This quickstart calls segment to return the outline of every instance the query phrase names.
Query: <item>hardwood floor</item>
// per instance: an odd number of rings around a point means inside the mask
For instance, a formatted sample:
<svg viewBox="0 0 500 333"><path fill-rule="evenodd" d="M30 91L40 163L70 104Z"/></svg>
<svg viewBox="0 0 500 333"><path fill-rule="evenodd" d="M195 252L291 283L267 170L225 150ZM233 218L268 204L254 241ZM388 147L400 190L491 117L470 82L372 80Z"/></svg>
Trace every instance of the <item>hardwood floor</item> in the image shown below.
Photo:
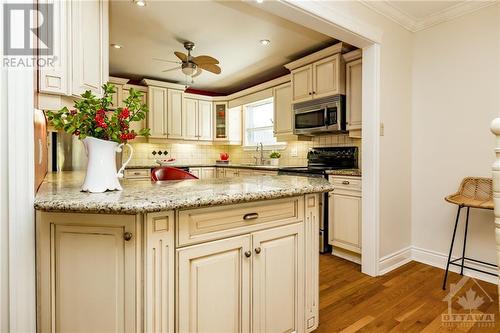
<svg viewBox="0 0 500 333"><path fill-rule="evenodd" d="M451 307L452 314L469 314L467 323L462 320L452 323L443 321L442 315L448 314L448 303L443 300L449 293L450 285L458 283L463 277L454 273L450 273L446 292L441 289L444 270L416 262L409 263L383 276L374 278L361 273L358 265L330 255L320 255L320 313L318 333L351 332L500 332L500 317L498 303L498 286L477 280L478 286L473 279L468 279L452 298ZM490 319L494 317L493 322L480 324L479 319Z"/></svg>

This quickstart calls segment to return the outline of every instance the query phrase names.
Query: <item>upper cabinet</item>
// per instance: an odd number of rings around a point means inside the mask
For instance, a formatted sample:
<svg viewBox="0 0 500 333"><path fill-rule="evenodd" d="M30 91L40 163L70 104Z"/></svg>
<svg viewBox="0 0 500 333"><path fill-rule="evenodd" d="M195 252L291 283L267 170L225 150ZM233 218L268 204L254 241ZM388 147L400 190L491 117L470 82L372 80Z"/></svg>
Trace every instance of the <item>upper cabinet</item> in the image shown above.
<svg viewBox="0 0 500 333"><path fill-rule="evenodd" d="M167 106L167 134L168 138L177 139L183 139L182 125L184 92L181 90L168 89Z"/></svg>
<svg viewBox="0 0 500 333"><path fill-rule="evenodd" d="M198 140L211 141L213 140L213 113L212 102L204 100L199 100L198 105Z"/></svg>
<svg viewBox="0 0 500 333"><path fill-rule="evenodd" d="M286 83L273 88L274 106L274 132L275 136L286 135L293 135L293 122L292 99L292 89L290 83Z"/></svg>
<svg viewBox="0 0 500 333"><path fill-rule="evenodd" d="M334 45L302 58L284 66L291 71L291 79L292 101L293 104L319 98L341 94L345 94L345 64L341 53L350 49L349 45L342 43L338 43Z"/></svg>
<svg viewBox="0 0 500 333"><path fill-rule="evenodd" d="M41 69L39 77L39 92L64 96L78 96L88 89L98 96L102 94L101 86L108 81L108 33L108 0L71 1L53 0L54 13L53 18L55 67Z"/></svg>
<svg viewBox="0 0 500 333"><path fill-rule="evenodd" d="M362 57L361 50L356 50L344 55L343 56L346 62L346 112L347 128L350 137L361 138L362 122Z"/></svg>
<svg viewBox="0 0 500 333"><path fill-rule="evenodd" d="M147 117L148 126L150 130L151 137L165 138L167 135L166 129L167 129L166 123L167 100L167 89L162 87L149 86L148 89L148 103L149 111Z"/></svg>
<svg viewBox="0 0 500 333"><path fill-rule="evenodd" d="M184 132L183 139L188 140L198 140L211 141L213 138L213 119L212 102L207 100L200 100L193 98L184 98L183 125Z"/></svg>
<svg viewBox="0 0 500 333"><path fill-rule="evenodd" d="M214 102L215 120L215 132L214 141L227 141L228 137L228 113L227 106L228 108L227 102Z"/></svg>

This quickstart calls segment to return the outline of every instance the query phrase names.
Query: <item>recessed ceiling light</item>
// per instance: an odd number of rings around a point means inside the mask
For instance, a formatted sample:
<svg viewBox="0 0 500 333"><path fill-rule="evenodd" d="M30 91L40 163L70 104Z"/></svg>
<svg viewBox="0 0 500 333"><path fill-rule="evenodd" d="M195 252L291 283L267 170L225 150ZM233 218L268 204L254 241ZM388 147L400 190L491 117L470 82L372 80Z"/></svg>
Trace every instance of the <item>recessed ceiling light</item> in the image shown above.
<svg viewBox="0 0 500 333"><path fill-rule="evenodd" d="M120 49L124 46L117 44L111 44L112 47L116 49Z"/></svg>
<svg viewBox="0 0 500 333"><path fill-rule="evenodd" d="M261 41L260 39L260 43L263 45L269 45L271 43L270 40L266 39L262 39Z"/></svg>
<svg viewBox="0 0 500 333"><path fill-rule="evenodd" d="M257 4L258 2L259 4L264 2L264 0L256 0Z"/></svg>
<svg viewBox="0 0 500 333"><path fill-rule="evenodd" d="M144 0L133 0L133 1L137 6L142 7L146 6L146 1Z"/></svg>

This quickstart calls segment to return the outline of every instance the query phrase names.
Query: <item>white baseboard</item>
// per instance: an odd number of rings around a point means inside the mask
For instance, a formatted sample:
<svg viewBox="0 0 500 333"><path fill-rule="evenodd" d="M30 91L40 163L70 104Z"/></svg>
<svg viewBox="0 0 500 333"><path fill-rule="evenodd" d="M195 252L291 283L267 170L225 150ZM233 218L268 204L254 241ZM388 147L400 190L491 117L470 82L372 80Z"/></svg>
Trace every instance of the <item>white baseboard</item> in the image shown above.
<svg viewBox="0 0 500 333"><path fill-rule="evenodd" d="M411 261L412 261L412 250L411 246L409 246L384 257L380 258L378 267L379 271L379 275L383 275Z"/></svg>
<svg viewBox="0 0 500 333"><path fill-rule="evenodd" d="M442 253L413 246L409 246L384 257L379 260L379 275L383 275L411 261L415 261L446 270L447 255ZM480 280L495 284L499 284L499 278L485 273L464 269L464 275ZM467 262L467 266L493 273L498 273L498 269L479 263L471 262ZM460 267L450 265L450 271L458 273L460 272ZM454 256L452 259L456 259Z"/></svg>
<svg viewBox="0 0 500 333"><path fill-rule="evenodd" d="M357 264L361 265L361 256L358 254L349 251L334 247L331 254L334 256L353 262Z"/></svg>
<svg viewBox="0 0 500 333"><path fill-rule="evenodd" d="M434 251L416 247L412 247L412 254L413 260L419 262L443 269L446 269L447 255L445 254ZM499 283L498 277L487 274L466 269L464 269L464 275L480 280L495 284ZM498 269L479 263L471 262L467 262L467 266L474 268L480 269L489 272L494 273L498 273ZM450 264L450 271L459 273L461 268ZM456 259L454 256L452 259Z"/></svg>

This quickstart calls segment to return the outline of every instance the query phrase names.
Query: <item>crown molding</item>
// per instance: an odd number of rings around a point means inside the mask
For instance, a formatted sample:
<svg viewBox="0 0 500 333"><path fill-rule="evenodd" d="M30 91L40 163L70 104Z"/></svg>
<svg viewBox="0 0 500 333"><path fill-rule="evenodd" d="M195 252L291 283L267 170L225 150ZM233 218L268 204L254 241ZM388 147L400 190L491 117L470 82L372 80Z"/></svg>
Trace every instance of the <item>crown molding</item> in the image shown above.
<svg viewBox="0 0 500 333"><path fill-rule="evenodd" d="M438 24L446 22L489 6L496 4L499 1L495 0L475 1L470 0L462 2L430 15L422 19L418 19L404 12L397 8L387 0L379 1L359 0L363 5L382 15L412 32L420 31L429 28Z"/></svg>

